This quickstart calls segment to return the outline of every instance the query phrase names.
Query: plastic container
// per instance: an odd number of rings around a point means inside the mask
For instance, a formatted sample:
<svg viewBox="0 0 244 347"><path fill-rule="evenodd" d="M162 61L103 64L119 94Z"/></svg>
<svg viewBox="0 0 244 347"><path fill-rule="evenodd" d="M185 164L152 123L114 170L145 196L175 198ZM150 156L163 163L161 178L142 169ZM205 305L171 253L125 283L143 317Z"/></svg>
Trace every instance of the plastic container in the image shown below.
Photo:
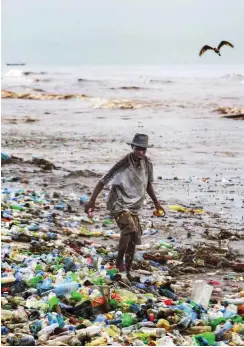
<svg viewBox="0 0 244 347"><path fill-rule="evenodd" d="M208 285L205 281L201 280L198 280L194 282L192 290L191 299L192 300L197 303L200 304L201 304L205 307L209 307L208 306L211 296L213 288L213 286Z"/></svg>
<svg viewBox="0 0 244 347"><path fill-rule="evenodd" d="M224 325L222 325L224 326L215 331L216 340L217 340L221 339L224 334L225 333L231 330L233 326L233 323L230 320L226 321Z"/></svg>

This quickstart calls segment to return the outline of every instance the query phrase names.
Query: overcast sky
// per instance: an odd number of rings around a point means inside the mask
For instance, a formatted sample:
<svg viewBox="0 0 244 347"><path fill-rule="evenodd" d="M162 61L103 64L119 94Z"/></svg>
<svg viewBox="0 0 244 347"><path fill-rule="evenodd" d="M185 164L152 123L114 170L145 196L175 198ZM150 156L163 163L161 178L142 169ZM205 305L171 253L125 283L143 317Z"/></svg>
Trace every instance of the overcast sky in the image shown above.
<svg viewBox="0 0 244 347"><path fill-rule="evenodd" d="M214 64L244 64L244 0L2 0L2 63L22 61L31 64L70 64L197 64L201 63ZM212 52L207 52L206 56L199 58L198 53L203 44L217 45L222 39L232 41L236 48L224 47L221 58Z"/></svg>

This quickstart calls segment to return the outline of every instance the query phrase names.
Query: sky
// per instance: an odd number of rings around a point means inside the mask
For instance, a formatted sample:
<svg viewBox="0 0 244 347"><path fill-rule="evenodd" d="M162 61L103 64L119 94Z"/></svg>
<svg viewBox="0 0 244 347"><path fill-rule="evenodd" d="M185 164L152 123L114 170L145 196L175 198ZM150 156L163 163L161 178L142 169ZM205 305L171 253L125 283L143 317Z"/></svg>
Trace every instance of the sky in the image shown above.
<svg viewBox="0 0 244 347"><path fill-rule="evenodd" d="M2 64L13 62L25 62L29 64L68 65L132 65L136 64L149 65L174 64L244 64L244 0L2 0ZM235 46L234 50L224 46L222 58L210 51L204 56L200 58L198 54L201 47L205 44L216 46L222 40L230 40Z"/></svg>

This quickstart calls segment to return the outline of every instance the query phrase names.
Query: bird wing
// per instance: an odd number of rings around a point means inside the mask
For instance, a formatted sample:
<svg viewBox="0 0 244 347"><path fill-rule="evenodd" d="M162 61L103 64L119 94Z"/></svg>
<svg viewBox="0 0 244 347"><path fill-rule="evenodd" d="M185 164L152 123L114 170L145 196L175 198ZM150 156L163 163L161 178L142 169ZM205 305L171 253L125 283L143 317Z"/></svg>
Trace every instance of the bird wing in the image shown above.
<svg viewBox="0 0 244 347"><path fill-rule="evenodd" d="M218 50L219 50L225 45L229 46L233 48L234 48L234 45L231 43L227 41L221 41L219 45L218 46Z"/></svg>
<svg viewBox="0 0 244 347"><path fill-rule="evenodd" d="M201 56L208 50L213 50L213 48L207 45L206 45L204 46L203 46L199 53L199 56Z"/></svg>

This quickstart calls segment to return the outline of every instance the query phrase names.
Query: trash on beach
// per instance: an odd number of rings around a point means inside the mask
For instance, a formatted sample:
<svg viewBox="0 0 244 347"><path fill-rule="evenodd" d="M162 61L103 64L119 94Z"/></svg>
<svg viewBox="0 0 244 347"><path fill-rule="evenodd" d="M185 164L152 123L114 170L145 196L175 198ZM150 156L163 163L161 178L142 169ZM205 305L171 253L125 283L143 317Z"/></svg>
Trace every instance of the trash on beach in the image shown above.
<svg viewBox="0 0 244 347"><path fill-rule="evenodd" d="M240 284L231 294L225 295L218 300L214 298L214 288L224 288L224 280L220 282L213 279L210 286L204 281L179 280L178 273L190 273L190 268L198 271L220 260L228 255L228 249L215 248L209 245L203 245L190 250L177 248L173 239L148 242L138 247L133 264L133 277L130 282L123 273L119 273L114 264L117 253L117 247L108 243L102 244L99 239L117 238L119 235L113 227L113 220L108 216L93 217L91 224L85 217L66 212L67 200L59 194L50 197L48 193L22 189L9 188L2 188L2 257L1 290L2 315L1 336L3 345L51 345L66 346L83 345L88 346L111 345L215 345L221 342L221 345L244 344L244 289L238 279L242 276L232 272L226 273L227 283L231 280ZM153 235L157 229L150 228L145 230L145 237ZM226 263L229 269L236 264L242 265L236 261ZM95 225L99 225L99 229L95 229Z"/></svg>

